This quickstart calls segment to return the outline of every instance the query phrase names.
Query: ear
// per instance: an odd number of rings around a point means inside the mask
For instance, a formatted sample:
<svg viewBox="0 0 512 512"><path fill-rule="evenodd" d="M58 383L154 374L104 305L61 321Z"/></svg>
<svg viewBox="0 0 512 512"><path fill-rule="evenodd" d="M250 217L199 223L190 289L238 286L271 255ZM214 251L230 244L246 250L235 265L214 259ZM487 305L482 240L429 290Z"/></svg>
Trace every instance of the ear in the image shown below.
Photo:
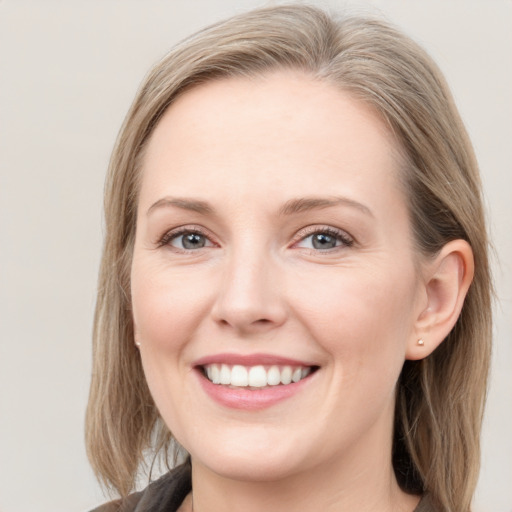
<svg viewBox="0 0 512 512"><path fill-rule="evenodd" d="M468 290L474 276L474 261L472 249L465 240L455 240L446 244L434 259L424 264L423 283L426 299L422 306L415 323L415 337L409 341L406 352L406 359L413 360L422 359L429 355L439 346L449 333L455 324L459 316Z"/></svg>

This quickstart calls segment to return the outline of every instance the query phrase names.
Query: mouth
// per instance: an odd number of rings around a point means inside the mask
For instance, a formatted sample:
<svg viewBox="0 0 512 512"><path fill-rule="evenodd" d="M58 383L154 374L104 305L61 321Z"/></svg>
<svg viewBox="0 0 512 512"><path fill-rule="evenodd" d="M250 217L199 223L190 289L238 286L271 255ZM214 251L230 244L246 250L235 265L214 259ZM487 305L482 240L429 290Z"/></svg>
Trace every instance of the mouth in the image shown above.
<svg viewBox="0 0 512 512"><path fill-rule="evenodd" d="M260 390L280 386L285 386L302 381L317 370L319 366L289 365L259 365L247 366L239 364L213 363L200 366L199 369L202 373L204 377L214 384L234 388L241 388L251 390Z"/></svg>
<svg viewBox="0 0 512 512"><path fill-rule="evenodd" d="M303 390L309 389L320 366L313 363L269 354L255 354L245 355L225 353L206 356L196 361L192 366L206 395L222 406L231 409L250 411L258 411L272 406L298 395L302 396Z"/></svg>

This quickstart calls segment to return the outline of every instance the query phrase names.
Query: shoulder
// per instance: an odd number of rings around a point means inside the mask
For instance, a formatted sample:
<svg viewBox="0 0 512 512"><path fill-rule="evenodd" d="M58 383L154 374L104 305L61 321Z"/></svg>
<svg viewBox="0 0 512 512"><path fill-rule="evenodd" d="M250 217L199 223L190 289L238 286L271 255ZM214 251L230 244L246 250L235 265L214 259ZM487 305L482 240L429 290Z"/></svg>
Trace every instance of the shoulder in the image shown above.
<svg viewBox="0 0 512 512"><path fill-rule="evenodd" d="M191 491L191 471L189 462L177 467L157 480L153 482L143 491L131 494L125 498L116 500L102 505L90 511L91 512L173 512L177 510L186 496Z"/></svg>
<svg viewBox="0 0 512 512"><path fill-rule="evenodd" d="M138 492L130 495L123 499L119 499L103 504L89 512L130 512L135 511L136 507L139 502L143 492Z"/></svg>

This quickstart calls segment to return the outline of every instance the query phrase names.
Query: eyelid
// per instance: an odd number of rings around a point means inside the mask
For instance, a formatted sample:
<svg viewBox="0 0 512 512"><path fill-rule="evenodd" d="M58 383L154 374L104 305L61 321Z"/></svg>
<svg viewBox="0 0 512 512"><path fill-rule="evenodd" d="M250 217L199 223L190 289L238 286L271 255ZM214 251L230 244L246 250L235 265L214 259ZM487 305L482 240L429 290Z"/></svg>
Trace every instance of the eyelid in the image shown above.
<svg viewBox="0 0 512 512"><path fill-rule="evenodd" d="M308 226L300 230L293 238L292 243L292 247L296 245L310 236L319 233L325 233L335 237L341 241L341 245L335 248L349 247L352 246L355 242L354 238L344 230L327 225L311 225L313 226ZM318 250L313 250L316 252L322 252ZM323 251L327 253L327 250Z"/></svg>
<svg viewBox="0 0 512 512"><path fill-rule="evenodd" d="M354 238L344 230L327 225L312 225L301 229L294 236L291 243L292 247L308 237L317 233L326 233L337 238L341 243L340 248L352 246L355 242ZM205 237L214 246L219 246L214 237L206 228L196 225L182 225L167 231L157 239L155 246L159 247L170 246L170 242L181 235L188 233L195 233ZM175 248L175 250L187 252L190 250ZM318 250L314 249L314 252L323 252ZM200 250L196 248L194 251ZM328 250L323 251L327 252Z"/></svg>
<svg viewBox="0 0 512 512"><path fill-rule="evenodd" d="M189 233L198 234L203 236L211 242L212 246L218 246L210 232L204 228L200 226L194 225L182 225L167 231L157 240L156 244L157 248L167 246L171 247L170 242L174 239L182 235ZM174 247L172 249L179 251L188 252L189 250L185 249L181 249ZM193 251L199 250L198 248Z"/></svg>

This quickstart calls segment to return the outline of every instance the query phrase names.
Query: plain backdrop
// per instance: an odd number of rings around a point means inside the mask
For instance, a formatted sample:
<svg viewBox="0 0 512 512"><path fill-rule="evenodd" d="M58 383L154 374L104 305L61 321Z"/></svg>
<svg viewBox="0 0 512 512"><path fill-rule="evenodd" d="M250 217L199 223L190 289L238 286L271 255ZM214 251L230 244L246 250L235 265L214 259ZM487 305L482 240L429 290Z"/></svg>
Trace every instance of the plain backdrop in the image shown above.
<svg viewBox="0 0 512 512"><path fill-rule="evenodd" d="M102 240L102 188L109 155L123 118L144 74L174 43L202 26L263 3L256 0L72 0L0 0L0 506L0 512L79 512L105 501L87 463L83 441L83 424L91 367L90 339L98 264ZM498 300L496 308L496 344L483 441L483 465L474 511L512 512L512 151L512 0L378 0L350 3L352 10L383 14L425 46L444 70L473 141L481 167L492 233L499 259L494 266ZM349 3L325 0L311 3L343 10Z"/></svg>

